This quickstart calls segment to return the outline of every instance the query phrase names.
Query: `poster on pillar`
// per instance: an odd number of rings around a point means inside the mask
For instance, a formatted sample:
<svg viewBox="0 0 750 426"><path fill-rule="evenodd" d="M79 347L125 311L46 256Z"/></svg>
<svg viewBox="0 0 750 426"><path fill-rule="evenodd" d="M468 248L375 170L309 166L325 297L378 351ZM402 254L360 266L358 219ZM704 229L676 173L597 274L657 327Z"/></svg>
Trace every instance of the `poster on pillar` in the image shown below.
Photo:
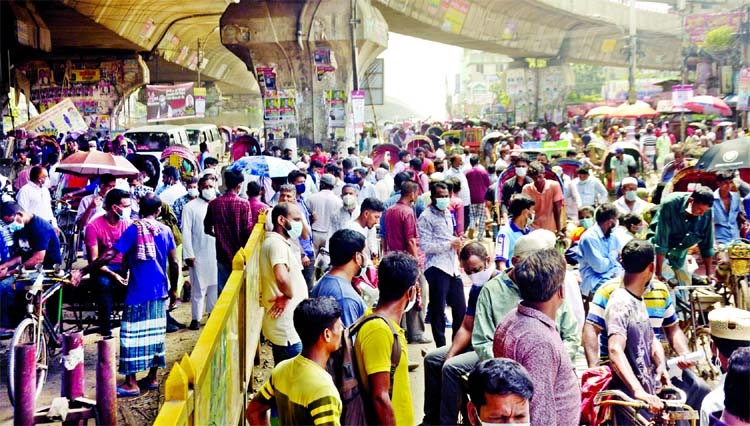
<svg viewBox="0 0 750 426"><path fill-rule="evenodd" d="M194 87L194 83L185 83L173 85L147 85L147 121L151 122L166 121L187 118L201 118L205 116L205 89L203 89L202 101L202 110L199 111L196 107L196 97L199 96Z"/></svg>
<svg viewBox="0 0 750 426"><path fill-rule="evenodd" d="M363 132L364 130L365 110L364 112L365 102L365 91L361 90L352 90L351 95L352 114L353 122L354 132L358 134Z"/></svg>
<svg viewBox="0 0 750 426"><path fill-rule="evenodd" d="M346 99L346 90L325 90L325 101L329 118L329 127L334 128L344 128L346 115L345 111Z"/></svg>
<svg viewBox="0 0 750 426"><path fill-rule="evenodd" d="M742 111L746 111L750 110L750 68L742 68L739 72L737 91L738 98L737 101L737 109Z"/></svg>
<svg viewBox="0 0 750 426"><path fill-rule="evenodd" d="M276 127L280 125L296 124L296 112L297 94L295 89L285 89L265 92L263 99L264 111L264 123L266 127Z"/></svg>
<svg viewBox="0 0 750 426"><path fill-rule="evenodd" d="M277 87L276 84L276 75L274 67L256 67L257 80L262 93L265 97L268 93L269 96L274 96L272 92L275 92Z"/></svg>

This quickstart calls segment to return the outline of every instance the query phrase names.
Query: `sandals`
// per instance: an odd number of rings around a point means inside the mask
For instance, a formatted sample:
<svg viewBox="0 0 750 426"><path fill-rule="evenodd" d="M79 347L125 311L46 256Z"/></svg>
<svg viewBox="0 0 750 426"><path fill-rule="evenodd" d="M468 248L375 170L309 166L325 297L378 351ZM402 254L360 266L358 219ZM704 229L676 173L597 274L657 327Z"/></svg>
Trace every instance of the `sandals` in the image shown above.
<svg viewBox="0 0 750 426"><path fill-rule="evenodd" d="M139 388L149 390L155 390L159 388L159 384L151 382L148 378L145 377L137 381L137 385L138 383Z"/></svg>
<svg viewBox="0 0 750 426"><path fill-rule="evenodd" d="M118 386L116 390L117 390L117 396L120 397L132 397L139 396L140 394L140 389L136 390L129 390L122 388Z"/></svg>

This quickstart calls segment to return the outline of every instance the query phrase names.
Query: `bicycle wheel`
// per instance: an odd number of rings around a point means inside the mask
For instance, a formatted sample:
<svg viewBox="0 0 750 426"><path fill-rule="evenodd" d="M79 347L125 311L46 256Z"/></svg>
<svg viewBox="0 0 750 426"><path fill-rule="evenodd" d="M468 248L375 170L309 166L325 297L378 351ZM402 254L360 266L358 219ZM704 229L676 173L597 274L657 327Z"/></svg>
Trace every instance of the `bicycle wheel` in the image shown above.
<svg viewBox="0 0 750 426"><path fill-rule="evenodd" d="M14 405L15 390L14 375L14 371L16 366L15 351L16 347L23 344L33 344L35 330L38 326L43 333L36 349L36 384L35 399L38 399L45 383L48 371L47 333L43 332L43 327L39 326L38 320L34 318L26 318L17 327L13 335L9 349L8 372L8 391L11 404Z"/></svg>
<svg viewBox="0 0 750 426"><path fill-rule="evenodd" d="M58 230L57 233L60 245L61 263L61 267L66 270L68 269L70 265L68 265L69 252L71 249L70 245L68 241L68 238L62 230Z"/></svg>

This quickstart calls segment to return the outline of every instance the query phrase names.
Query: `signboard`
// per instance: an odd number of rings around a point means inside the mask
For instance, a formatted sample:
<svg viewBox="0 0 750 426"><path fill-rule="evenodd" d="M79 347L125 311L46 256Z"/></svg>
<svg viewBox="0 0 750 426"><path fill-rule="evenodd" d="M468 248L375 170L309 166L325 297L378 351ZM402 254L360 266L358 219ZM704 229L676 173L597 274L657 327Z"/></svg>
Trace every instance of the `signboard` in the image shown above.
<svg viewBox="0 0 750 426"><path fill-rule="evenodd" d="M325 102L329 117L328 126L332 128L344 128L346 116L345 110L346 98L345 90L325 90Z"/></svg>
<svg viewBox="0 0 750 426"><path fill-rule="evenodd" d="M366 70L363 78L360 79L360 89L365 92L365 105L383 105L384 101L384 60L381 58L376 58L373 62Z"/></svg>
<svg viewBox="0 0 750 426"><path fill-rule="evenodd" d="M744 14L742 11L735 11L733 12L706 14L701 14L689 15L685 17L685 30L689 37L691 43L701 44L705 42L706 34L712 30L724 26L732 27L735 31L739 30Z"/></svg>
<svg viewBox="0 0 750 426"><path fill-rule="evenodd" d="M71 72L70 81L71 83L88 82L98 82L101 78L101 74L100 69L72 69Z"/></svg>
<svg viewBox="0 0 750 426"><path fill-rule="evenodd" d="M147 85L147 122L166 121L194 117L201 118L205 116L205 89L203 89L202 101L202 105L203 110L199 112L196 107L196 94L194 90L194 83L187 83L172 85Z"/></svg>
<svg viewBox="0 0 750 426"><path fill-rule="evenodd" d="M742 68L739 73L739 78L737 90L738 99L737 100L737 109L744 111L750 110L750 106L748 104L750 100L750 68Z"/></svg>
<svg viewBox="0 0 750 426"><path fill-rule="evenodd" d="M57 135L61 133L74 132L86 132L89 127L86 123L78 110L69 97L65 99L45 111L37 116L17 127L37 135L46 134Z"/></svg>
<svg viewBox="0 0 750 426"><path fill-rule="evenodd" d="M358 134L364 132L364 121L365 115L364 111L365 103L365 92L362 90L351 91L351 98L352 112L354 127L354 132Z"/></svg>
<svg viewBox="0 0 750 426"><path fill-rule="evenodd" d="M672 87L672 112L688 112L689 110L684 107L685 102L693 96L693 85L676 85Z"/></svg>

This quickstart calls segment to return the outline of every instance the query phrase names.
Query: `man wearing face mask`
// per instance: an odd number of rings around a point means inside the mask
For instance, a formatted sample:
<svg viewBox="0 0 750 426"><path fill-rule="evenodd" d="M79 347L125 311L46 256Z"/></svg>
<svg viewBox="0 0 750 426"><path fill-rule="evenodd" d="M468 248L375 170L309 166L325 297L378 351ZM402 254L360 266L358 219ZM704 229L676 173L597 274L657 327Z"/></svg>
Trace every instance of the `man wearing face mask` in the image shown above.
<svg viewBox="0 0 750 426"><path fill-rule="evenodd" d="M360 233L349 229L342 229L334 233L329 240L331 269L317 282L312 291L311 297L331 296L339 303L342 310L342 315L341 319L345 327L349 327L357 319L364 315L366 307L362 298L352 284L354 278L364 273L369 255L366 250L365 239Z"/></svg>
<svg viewBox="0 0 750 426"><path fill-rule="evenodd" d="M657 380L661 380L663 385L669 385L669 377L666 370L666 362L661 344L655 337L643 297L650 289L654 271L654 248L648 241L634 239L627 243L622 250L622 263L625 271L623 286L612 292L605 311L605 320L608 336L608 352L613 373L612 382L609 388L623 390L631 397L642 401L648 404L648 411L655 414L663 408L663 402L655 395L657 391ZM614 413L618 424L627 424L627 418L615 409Z"/></svg>
<svg viewBox="0 0 750 426"><path fill-rule="evenodd" d="M304 200L304 195L307 189L307 177L306 173L299 171L291 171L288 176L288 182L295 186L295 200L302 213L304 221L304 229L302 235L299 239L299 243L301 251L301 259L303 267L303 274L307 283L309 291L313 289L315 275L313 270L315 270L314 263L315 256L312 232L310 228L311 215Z"/></svg>
<svg viewBox="0 0 750 426"><path fill-rule="evenodd" d="M192 330L198 330L205 308L205 313L210 314L216 302L218 296L217 289L217 270L214 264L216 257L216 245L215 238L205 233L203 221L205 217L209 202L216 197L215 181L206 175L198 181L196 190L200 191L200 196L187 203L182 212L182 223L181 230L183 238L183 246L182 255L184 263L189 268L191 288L191 297L192 319L188 328Z"/></svg>
<svg viewBox="0 0 750 426"><path fill-rule="evenodd" d="M452 154L449 159L450 168L445 173L445 178L457 178L460 182L460 186L459 197L464 204L464 217L469 219L470 215L471 195L469 185L466 176L462 170L463 164L463 157L458 154ZM464 232L468 228L469 222L467 219L464 224Z"/></svg>
<svg viewBox="0 0 750 426"><path fill-rule="evenodd" d="M640 216L649 208L650 204L637 196L638 183L636 179L632 177L627 177L622 180L621 186L623 195L614 202L614 204L620 215L629 214L634 214Z"/></svg>
<svg viewBox="0 0 750 426"><path fill-rule="evenodd" d="M471 337L474 326L474 317L478 296L484 284L498 274L484 246L477 242L470 242L462 248L459 256L462 268L472 282L467 309L462 324L450 345L443 346L429 352L424 359L425 371L425 380L424 417L423 424L427 425L450 424L456 424L463 390L462 377L471 371L479 360L478 356L471 346Z"/></svg>
<svg viewBox="0 0 750 426"><path fill-rule="evenodd" d="M198 178L194 177L190 177L185 183L187 191L186 194L174 201L170 207L171 207L177 219L177 223L178 227L182 227L182 215L185 205L191 201L197 198L200 194L198 186Z"/></svg>
<svg viewBox="0 0 750 426"><path fill-rule="evenodd" d="M97 192L82 198L79 204L75 220L78 229L84 229L91 219L105 214L106 210L103 204L105 197L109 191L116 187L116 178L110 174L104 174L99 179L99 183Z"/></svg>
<svg viewBox="0 0 750 426"><path fill-rule="evenodd" d="M259 261L260 275L261 303L265 309L262 327L263 334L271 343L274 362L277 366L281 361L292 358L300 353L302 346L293 325L293 312L296 306L308 296L307 286L303 275L299 252L292 242L301 236L303 228L302 212L295 203L281 202L273 208L271 215L274 231L267 232L261 248Z"/></svg>
<svg viewBox="0 0 750 426"><path fill-rule="evenodd" d="M18 203L23 210L49 222L55 228L57 228L57 221L52 210L51 201L51 196L47 185L49 177L47 170L43 167L38 165L31 168L29 174L29 182L20 188L16 197Z"/></svg>
<svg viewBox="0 0 750 426"><path fill-rule="evenodd" d="M104 202L105 214L94 219L86 225L84 235L88 262L92 262L111 248L120 238L123 233L131 224L130 218L132 201L128 192L118 189L112 189L106 194ZM113 303L112 296L114 287L127 285L127 272L122 264L122 254L118 254L115 258L92 275L92 279L98 291L98 309L97 318L99 322L99 333L105 337L111 335L111 325L110 321Z"/></svg>
<svg viewBox="0 0 750 426"><path fill-rule="evenodd" d="M424 274L429 286L430 323L437 348L446 345L445 332L445 318L444 313L446 305L450 306L453 319L453 336L455 336L463 319L466 307L459 267L457 253L462 244L462 240L455 235L452 217L447 209L450 195L447 186L442 182L433 182L431 186L431 205L419 217L417 224L420 248L425 254Z"/></svg>
<svg viewBox="0 0 750 426"><path fill-rule="evenodd" d="M618 225L618 213L616 207L612 204L604 204L597 209L596 216L597 224L587 230L582 234L578 244L579 260L579 268L582 279L581 292L588 300L602 283L622 274L622 268L618 258L620 250L619 240L613 235L613 231Z"/></svg>
<svg viewBox="0 0 750 426"><path fill-rule="evenodd" d="M159 196L161 200L170 206L179 198L185 195L187 191L185 187L180 180L180 172L176 167L168 166L164 168L162 175L162 181L163 185L156 189L156 195Z"/></svg>
<svg viewBox="0 0 750 426"><path fill-rule="evenodd" d="M516 194L511 197L508 211L510 218L506 225L502 226L498 233L495 250L495 262L498 270L505 270L512 267L511 259L513 258L515 244L518 238L531 232L530 226L534 220L534 207L535 203L534 199L524 194Z"/></svg>
<svg viewBox="0 0 750 426"><path fill-rule="evenodd" d="M595 176L591 176L589 168L582 166L577 169L577 175L579 176L572 181L572 185L576 187L581 201L581 206L596 206L607 201L608 197L608 192L600 180Z"/></svg>

